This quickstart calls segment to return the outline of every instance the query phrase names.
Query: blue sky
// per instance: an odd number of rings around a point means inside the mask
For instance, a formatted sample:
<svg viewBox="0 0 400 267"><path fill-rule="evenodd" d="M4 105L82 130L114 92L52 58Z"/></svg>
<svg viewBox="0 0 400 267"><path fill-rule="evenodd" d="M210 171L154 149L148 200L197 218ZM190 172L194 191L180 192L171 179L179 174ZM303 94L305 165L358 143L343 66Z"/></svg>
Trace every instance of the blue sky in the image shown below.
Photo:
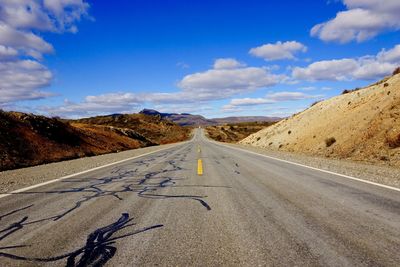
<svg viewBox="0 0 400 267"><path fill-rule="evenodd" d="M0 108L18 110L64 117L78 117L102 114L136 112L146 107L168 112L188 112L213 117L248 115L287 116L308 107L313 102L339 94L342 90L366 85L391 73L400 63L399 31L400 27L400 4L399 0L286 1L144 1L24 0L0 0Z"/></svg>

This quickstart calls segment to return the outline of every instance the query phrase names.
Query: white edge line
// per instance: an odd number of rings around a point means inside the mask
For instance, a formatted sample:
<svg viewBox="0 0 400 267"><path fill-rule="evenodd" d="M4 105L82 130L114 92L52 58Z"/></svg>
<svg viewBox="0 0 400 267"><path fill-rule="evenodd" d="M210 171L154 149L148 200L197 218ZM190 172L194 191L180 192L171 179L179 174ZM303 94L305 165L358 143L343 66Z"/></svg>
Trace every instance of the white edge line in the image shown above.
<svg viewBox="0 0 400 267"><path fill-rule="evenodd" d="M218 143L213 141L210 141L218 145L233 149L234 149L264 157L278 161L295 165L310 169L315 170L326 173L339 176L353 180L373 185L400 192L400 188L398 188L378 183L358 178L338 173L322 169L321 169L298 163L269 156L251 151L250 151L232 146L227 145Z"/></svg>
<svg viewBox="0 0 400 267"><path fill-rule="evenodd" d="M183 144L181 143L176 144L176 145L165 148L164 148L136 156L125 159L100 166L86 170L76 173L65 176L51 180L41 183L30 186L23 188L7 193L0 194L0 199L11 195L27 191L36 188L46 185L50 184L70 178L83 174L87 173L104 168L118 164L138 158L145 156L162 151L181 145ZM190 142L192 140L190 140L186 142Z"/></svg>

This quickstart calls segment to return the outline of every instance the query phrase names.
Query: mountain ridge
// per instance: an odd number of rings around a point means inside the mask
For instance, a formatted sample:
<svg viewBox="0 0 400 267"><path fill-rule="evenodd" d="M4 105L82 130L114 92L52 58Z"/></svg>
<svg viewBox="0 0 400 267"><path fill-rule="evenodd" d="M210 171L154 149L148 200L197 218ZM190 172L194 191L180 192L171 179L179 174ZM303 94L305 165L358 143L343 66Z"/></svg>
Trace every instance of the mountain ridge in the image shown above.
<svg viewBox="0 0 400 267"><path fill-rule="evenodd" d="M155 116L159 116L163 118L167 119L182 126L208 126L219 125L229 123L254 122L258 121L259 122L271 122L280 120L281 118L277 117L257 116L233 116L220 118L216 118L208 119L201 115L196 115L188 113L163 113L153 109L144 109L138 113L143 114Z"/></svg>

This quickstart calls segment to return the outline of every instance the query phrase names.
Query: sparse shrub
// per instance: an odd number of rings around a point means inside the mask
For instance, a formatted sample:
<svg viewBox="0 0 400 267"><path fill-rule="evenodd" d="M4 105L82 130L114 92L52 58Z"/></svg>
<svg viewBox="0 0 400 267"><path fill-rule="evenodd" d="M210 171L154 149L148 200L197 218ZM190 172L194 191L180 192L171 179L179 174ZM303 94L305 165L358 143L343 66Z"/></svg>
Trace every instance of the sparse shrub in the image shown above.
<svg viewBox="0 0 400 267"><path fill-rule="evenodd" d="M393 75L395 75L400 74L400 67L398 67L393 71Z"/></svg>
<svg viewBox="0 0 400 267"><path fill-rule="evenodd" d="M336 139L333 137L332 137L325 139L325 141L326 147L330 147L332 145L336 142Z"/></svg>
<svg viewBox="0 0 400 267"><path fill-rule="evenodd" d="M258 141L262 138L260 137L258 137L257 140Z"/></svg>
<svg viewBox="0 0 400 267"><path fill-rule="evenodd" d="M388 161L390 159L386 156L380 156L380 160L384 161Z"/></svg>
<svg viewBox="0 0 400 267"><path fill-rule="evenodd" d="M358 91L362 88L356 88L354 89L350 90L352 89L347 89L343 90L342 95L345 94L357 91Z"/></svg>
<svg viewBox="0 0 400 267"><path fill-rule="evenodd" d="M399 134L390 136L386 138L386 141L390 148L396 148L400 147L400 132Z"/></svg>
<svg viewBox="0 0 400 267"><path fill-rule="evenodd" d="M289 130L288 132L289 136L291 134L291 130Z"/></svg>
<svg viewBox="0 0 400 267"><path fill-rule="evenodd" d="M384 87L388 87L389 85L389 83L384 83Z"/></svg>
<svg viewBox="0 0 400 267"><path fill-rule="evenodd" d="M283 146L283 144L281 144L280 143L279 148L282 148Z"/></svg>

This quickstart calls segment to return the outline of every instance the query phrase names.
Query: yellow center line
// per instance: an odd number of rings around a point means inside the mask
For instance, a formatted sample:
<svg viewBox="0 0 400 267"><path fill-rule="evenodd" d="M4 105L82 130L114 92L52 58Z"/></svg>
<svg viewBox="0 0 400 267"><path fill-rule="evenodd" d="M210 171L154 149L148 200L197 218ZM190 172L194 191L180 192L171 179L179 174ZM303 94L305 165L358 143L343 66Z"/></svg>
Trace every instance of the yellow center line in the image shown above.
<svg viewBox="0 0 400 267"><path fill-rule="evenodd" d="M198 164L197 173L199 176L203 175L203 169L202 160L200 159L198 159Z"/></svg>

